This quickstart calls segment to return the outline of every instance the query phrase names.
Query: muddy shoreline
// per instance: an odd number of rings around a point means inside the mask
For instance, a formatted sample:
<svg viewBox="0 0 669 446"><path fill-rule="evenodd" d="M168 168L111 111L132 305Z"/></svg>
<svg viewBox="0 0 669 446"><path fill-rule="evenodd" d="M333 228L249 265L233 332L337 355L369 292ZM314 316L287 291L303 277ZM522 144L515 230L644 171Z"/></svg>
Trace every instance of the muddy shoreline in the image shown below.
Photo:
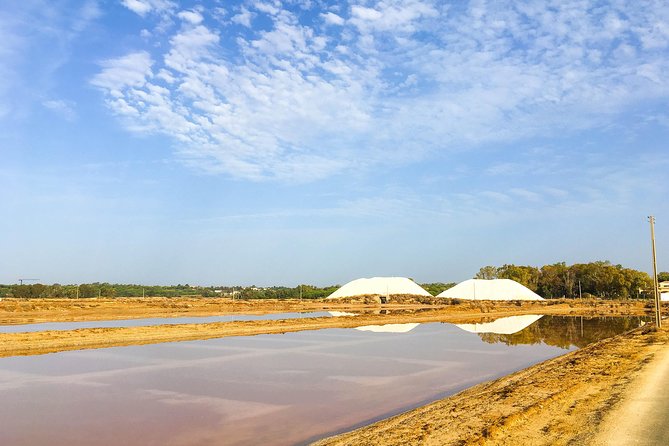
<svg viewBox="0 0 669 446"><path fill-rule="evenodd" d="M521 311L531 308L553 311L598 314L640 315L650 311L646 306L647 302L630 300L618 301L560 299L541 301L500 301L496 302L447 300L434 298L405 299L381 305L372 299L302 300L293 299L277 300L234 300L226 298L125 298L57 299L17 299L8 298L0 300L0 324L21 324L47 322L65 322L189 316L208 316L232 314L262 314L284 312L340 311L363 312L437 310L447 310L451 313L477 312L483 314L501 309L512 311L516 309Z"/></svg>
<svg viewBox="0 0 669 446"><path fill-rule="evenodd" d="M282 333L330 328L349 328L366 325L437 322L460 323L474 321L486 321L501 317L528 314L597 316L642 315L647 312L643 302L584 301L580 302L545 301L539 302L460 302L450 305L428 305L417 302L378 306L373 306L350 302L315 301L311 302L289 301L251 301L233 302L229 300L187 299L178 300L164 299L105 300L97 301L46 300L35 301L0 301L0 320L22 320L27 322L117 319L126 319L134 317L148 317L199 316L229 314L258 314L285 311L337 311L356 312L358 316L324 317L297 319L267 320L143 326L137 327L95 328L0 334L0 357L43 354L63 351L137 345L227 337Z"/></svg>
<svg viewBox="0 0 669 446"><path fill-rule="evenodd" d="M345 434L317 441L314 446L372 445L377 446L402 445L514 445L522 444L541 445L589 445L599 432L602 419L625 398L630 385L646 367L651 367L658 352L666 351L669 340L669 329L656 330L645 327L598 342L578 350L493 381L474 386L452 396Z"/></svg>

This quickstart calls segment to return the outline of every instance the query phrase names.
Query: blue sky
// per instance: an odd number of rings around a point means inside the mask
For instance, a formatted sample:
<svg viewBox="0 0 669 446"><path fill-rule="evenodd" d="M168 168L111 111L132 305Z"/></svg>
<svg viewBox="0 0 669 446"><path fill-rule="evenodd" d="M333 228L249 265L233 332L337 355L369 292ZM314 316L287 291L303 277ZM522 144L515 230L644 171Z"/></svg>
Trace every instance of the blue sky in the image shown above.
<svg viewBox="0 0 669 446"><path fill-rule="evenodd" d="M485 265L567 263L605 259L650 271L649 213L656 215L659 269L669 270L669 187L669 5L663 1L490 1L450 2L407 0L333 2L323 1L171 1L167 0L47 1L30 0L0 4L0 243L0 283L14 283L20 278L39 278L43 283L109 282L273 285L330 284L376 275L402 275L424 282L465 280Z"/></svg>

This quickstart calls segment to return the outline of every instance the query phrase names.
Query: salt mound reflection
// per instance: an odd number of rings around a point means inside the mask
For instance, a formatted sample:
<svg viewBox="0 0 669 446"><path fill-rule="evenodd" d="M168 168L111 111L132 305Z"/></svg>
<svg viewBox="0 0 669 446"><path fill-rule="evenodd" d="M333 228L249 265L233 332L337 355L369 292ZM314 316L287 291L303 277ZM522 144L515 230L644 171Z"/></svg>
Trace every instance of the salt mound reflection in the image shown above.
<svg viewBox="0 0 669 446"><path fill-rule="evenodd" d="M513 334L523 330L543 317L543 315L523 315L521 316L515 316L499 318L491 322L470 324L454 324L458 327L466 331L473 333Z"/></svg>
<svg viewBox="0 0 669 446"><path fill-rule="evenodd" d="M354 328L360 331L366 331L380 333L407 333L415 328L421 324L419 323L406 323L404 324L396 324L374 325L364 326Z"/></svg>
<svg viewBox="0 0 669 446"><path fill-rule="evenodd" d="M353 313L340 311L328 311L329 314L334 317L351 316L355 316L359 315L357 313Z"/></svg>

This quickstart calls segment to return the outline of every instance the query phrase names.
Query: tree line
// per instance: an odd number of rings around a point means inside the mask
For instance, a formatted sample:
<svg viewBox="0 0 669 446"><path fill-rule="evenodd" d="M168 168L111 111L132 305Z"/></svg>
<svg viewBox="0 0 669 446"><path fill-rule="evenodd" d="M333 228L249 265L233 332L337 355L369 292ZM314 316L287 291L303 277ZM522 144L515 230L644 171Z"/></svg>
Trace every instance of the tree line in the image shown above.
<svg viewBox="0 0 669 446"><path fill-rule="evenodd" d="M314 299L327 297L337 289L338 285L319 287L311 285L300 285L296 287L268 287L264 288L253 286L244 287L238 286L215 286L207 287L186 285L154 286L148 286L129 284L121 284L97 283L70 285L55 284L51 285L40 284L0 285L0 297L31 298L92 298L103 297L107 298L120 297L166 297L170 298L179 297L231 297L247 299L284 299L293 298Z"/></svg>
<svg viewBox="0 0 669 446"><path fill-rule="evenodd" d="M526 265L505 264L499 267L495 266L486 266L481 268L474 278L481 279L510 279L520 283L545 298L570 298L579 297L620 298L646 298L652 296L652 279L647 273L624 267L619 264L613 264L608 261L596 261L589 263L580 263L569 265L563 262L538 267ZM669 273L663 272L658 275L659 281L669 280Z"/></svg>
<svg viewBox="0 0 669 446"><path fill-rule="evenodd" d="M485 266L480 269L474 278L487 279L505 278L517 281L545 298L574 297L628 298L649 297L652 292L652 280L647 273L612 264L606 260L591 263L567 265L563 262L539 267L523 265L505 264L501 266ZM232 297L246 299L312 299L325 298L338 289L339 285L321 287L303 284L295 287L217 286L206 287L183 284L164 286L148 286L133 284L113 284L96 282L76 285L46 284L0 285L0 297L31 298L88 298L103 297L107 298L120 297ZM420 283L433 297L456 284L452 282ZM661 272L658 277L660 281L669 280L669 272Z"/></svg>

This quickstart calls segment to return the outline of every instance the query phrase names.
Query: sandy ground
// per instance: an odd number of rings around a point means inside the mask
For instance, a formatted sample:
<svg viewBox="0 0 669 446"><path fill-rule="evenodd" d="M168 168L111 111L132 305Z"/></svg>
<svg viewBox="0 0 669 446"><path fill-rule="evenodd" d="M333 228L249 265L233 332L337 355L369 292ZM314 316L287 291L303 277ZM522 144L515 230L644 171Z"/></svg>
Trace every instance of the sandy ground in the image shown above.
<svg viewBox="0 0 669 446"><path fill-rule="evenodd" d="M475 444L514 445L591 444L602 431L600 426L612 407L629 407L615 404L618 400L629 401L641 373L648 373L645 364L655 365L657 356L667 357L668 329L654 331L646 327L595 344L497 380L479 385L445 399L340 436L320 441L318 445L464 445ZM447 322L490 321L499 317L524 314L542 314L596 316L649 314L644 302L620 301L473 302L406 299L390 305L380 305L369 299L341 301L233 301L226 299L191 299L159 299L21 300L5 299L0 302L0 322L15 324L52 321L71 321L234 314L256 314L289 311L340 311L359 312L358 316L198 324L166 325L147 327L108 328L0 334L0 356L44 354L58 351L285 332L341 327L414 322Z"/></svg>
<svg viewBox="0 0 669 446"><path fill-rule="evenodd" d="M480 322L506 316L525 314L588 315L645 314L644 302L605 302L597 301L571 302L555 301L533 302L456 302L449 305L408 301L400 304L377 306L364 305L359 302L308 301L237 301L208 299L92 300L85 301L59 300L1 301L0 306L0 320L46 321L120 319L135 317L160 317L289 311L318 311L329 310L357 312L357 316L315 318L194 324L162 325L143 327L99 328L25 333L0 333L0 357L51 353L61 351L191 340L200 340L221 337L281 333L329 328L347 328L365 325L395 324L413 322Z"/></svg>
<svg viewBox="0 0 669 446"><path fill-rule="evenodd" d="M651 364L643 370L624 392L621 399L605 417L597 434L591 443L594 446L665 445L669 442L669 349L665 348L655 356Z"/></svg>
<svg viewBox="0 0 669 446"><path fill-rule="evenodd" d="M475 386L453 396L363 428L342 435L317 442L317 446L373 445L591 445L602 429L602 420L618 400L628 401L644 373L656 373L657 367L665 367L665 361L655 359L666 357L669 338L669 329L665 328L657 332L645 327L591 345L576 351L491 382ZM627 420L613 416L615 424L624 424ZM661 443L624 443L629 444L665 444ZM663 389L650 387L656 392Z"/></svg>
<svg viewBox="0 0 669 446"><path fill-rule="evenodd" d="M321 311L328 306L321 301L277 300L235 300L222 298L143 298L95 298L87 299L3 299L0 303L0 324L17 324L49 322L108 320L160 317L197 316L206 316L226 314L256 314L297 311Z"/></svg>

